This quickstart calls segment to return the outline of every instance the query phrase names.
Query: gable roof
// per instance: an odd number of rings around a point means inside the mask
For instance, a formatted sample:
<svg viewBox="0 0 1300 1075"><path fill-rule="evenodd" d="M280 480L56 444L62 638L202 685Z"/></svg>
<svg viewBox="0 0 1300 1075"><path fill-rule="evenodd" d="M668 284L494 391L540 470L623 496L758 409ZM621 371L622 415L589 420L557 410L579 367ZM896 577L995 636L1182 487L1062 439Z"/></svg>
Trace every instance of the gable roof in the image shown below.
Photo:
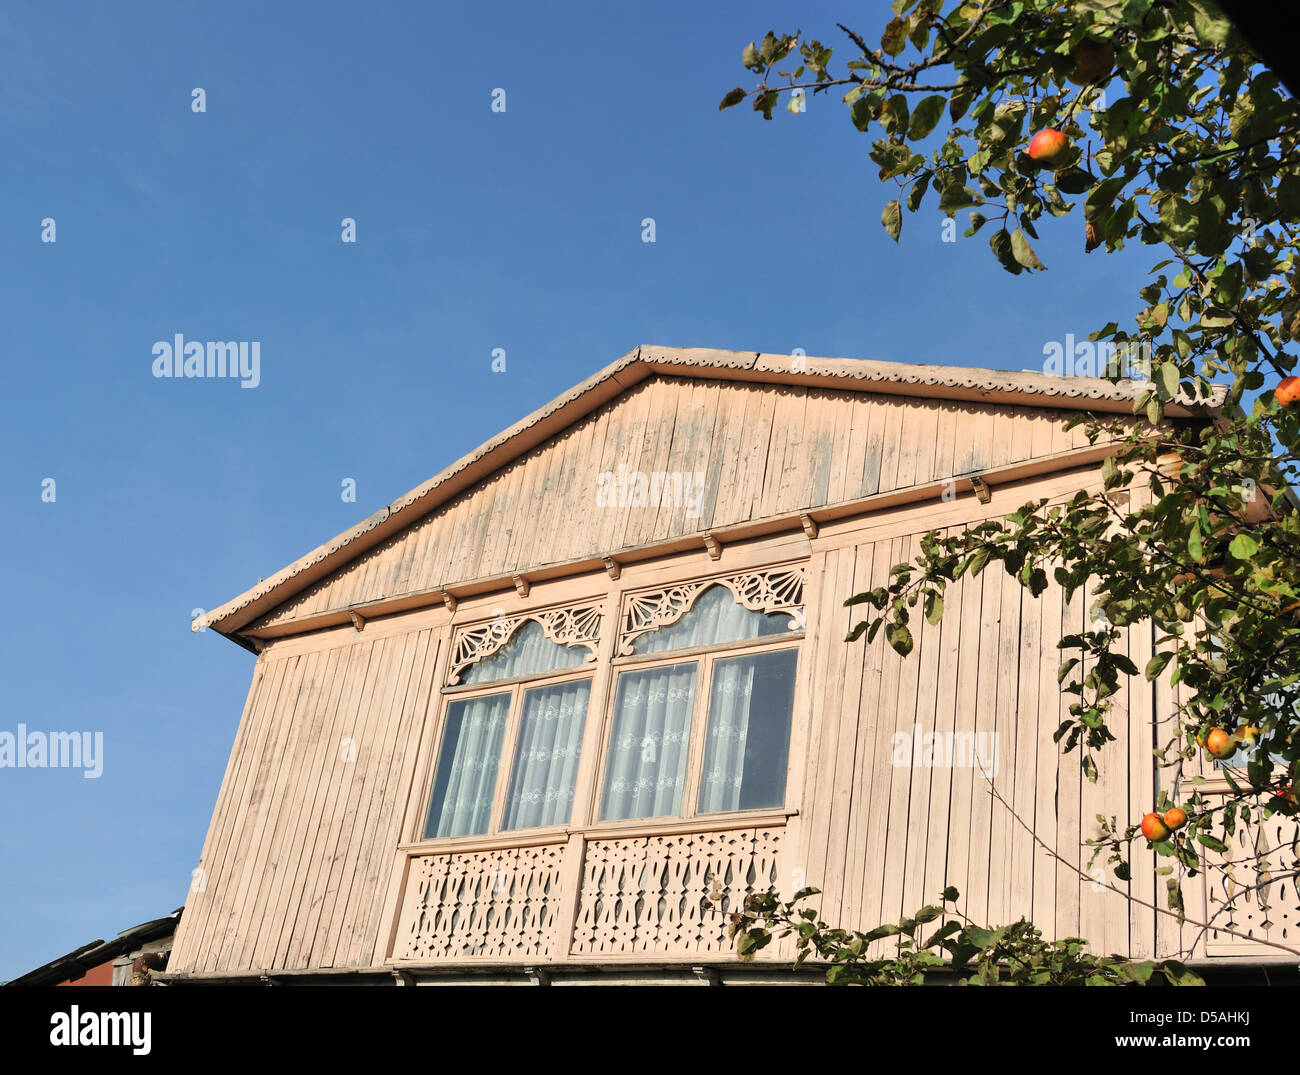
<svg viewBox="0 0 1300 1075"><path fill-rule="evenodd" d="M648 378L662 376L808 386L935 399L1131 414L1134 400L1149 387L1147 383L958 367L897 363L857 359L804 357L746 352L644 345L636 348L491 439L412 490L195 622L192 629L206 626L228 636L434 510L448 500ZM1221 407L1227 390L1219 387L1204 404L1184 399L1166 404L1165 413L1172 417L1208 416Z"/></svg>

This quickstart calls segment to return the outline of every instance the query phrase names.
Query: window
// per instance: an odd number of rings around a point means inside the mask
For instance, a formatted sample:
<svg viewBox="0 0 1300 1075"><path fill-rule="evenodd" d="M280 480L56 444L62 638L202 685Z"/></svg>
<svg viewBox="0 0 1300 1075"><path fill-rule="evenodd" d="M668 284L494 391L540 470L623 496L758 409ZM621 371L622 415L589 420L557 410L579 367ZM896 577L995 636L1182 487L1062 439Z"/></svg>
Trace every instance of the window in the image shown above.
<svg viewBox="0 0 1300 1075"><path fill-rule="evenodd" d="M578 669L589 659L581 647L552 641L539 621L529 619L520 623L502 646L468 666L460 677L465 685L448 697L424 835L426 839L488 834L492 832L568 824L570 819L592 678ZM499 643L507 631L502 629L494 640Z"/></svg>
<svg viewBox="0 0 1300 1075"><path fill-rule="evenodd" d="M743 605L728 586L714 583L698 593L680 589L670 596L690 606L683 614L671 607L658 627L639 626L628 656L620 660L598 815L603 821L774 808L784 805L798 641L793 628L801 622L801 610L757 611Z"/></svg>

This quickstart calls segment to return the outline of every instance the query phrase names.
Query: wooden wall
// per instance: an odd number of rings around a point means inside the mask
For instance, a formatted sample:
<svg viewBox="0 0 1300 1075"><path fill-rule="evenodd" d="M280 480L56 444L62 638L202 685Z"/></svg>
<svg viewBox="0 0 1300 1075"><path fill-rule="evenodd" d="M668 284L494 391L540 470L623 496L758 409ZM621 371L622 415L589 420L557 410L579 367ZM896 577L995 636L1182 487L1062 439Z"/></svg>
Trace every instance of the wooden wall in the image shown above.
<svg viewBox="0 0 1300 1075"><path fill-rule="evenodd" d="M1082 428L1064 429L1075 412L959 403L837 390L656 377L638 385L473 488L257 621L256 626L278 625L380 599L617 552L705 531L932 483L1087 445ZM597 509L598 476L622 466L633 472L701 472L705 474L702 512L692 519L684 506Z"/></svg>
<svg viewBox="0 0 1300 1075"><path fill-rule="evenodd" d="M1098 812L1124 823L1150 809L1156 795L1152 748L1155 691L1141 679L1125 687L1112 722L1121 740L1105 752L1098 783L1082 778L1078 753L1063 756L1051 736L1067 713L1057 682L1059 638L1085 627L1086 594L1067 602L1055 587L1035 601L997 569L951 588L941 624L914 619L915 652L904 661L884 644L842 641L857 615L844 598L887 581L889 567L914 555L925 531L1004 515L1036 496L1063 497L1096 480L1096 467L993 489L993 503L930 501L832 521L810 543L797 532L757 543L743 555L792 559L794 541L809 555L808 618L795 729L785 868L822 890L821 915L831 923L867 928L912 912L955 885L968 916L995 924L1027 915L1050 935L1087 937L1097 950L1152 955L1160 932L1154 911L1129 902L1054 860L1012 816L1013 810L1069 863L1083 867ZM1082 430L1064 431L1067 412L949 404L837 391L655 377L271 614L276 623L452 582L652 544L691 532L855 499L1085 446ZM203 888L190 894L169 970L196 973L372 966L391 926L389 901L402 822L430 709L438 651L451 635L446 612L394 617L377 632L345 629L273 643L260 659L202 855ZM645 471L703 471L707 474L703 514L690 520L682 507L596 510L596 475L622 464ZM996 732L1000 804L976 768L892 765L891 735L921 732ZM642 571L704 575L723 569L702 551L627 569L617 590ZM1155 874L1136 868L1129 892L1157 903ZM1150 634L1132 634L1129 656L1141 668L1150 656ZM476 614L471 600L456 621Z"/></svg>
<svg viewBox="0 0 1300 1075"><path fill-rule="evenodd" d="M1156 774L1152 756L1153 688L1139 676L1118 696L1111 726L1119 739L1100 754L1101 776L1094 784L1081 774L1079 751L1064 755L1051 737L1069 711L1056 679L1064 654L1055 647L1062 636L1085 629L1086 594L1066 602L1055 583L1036 601L997 566L948 589L942 622L931 627L918 612L913 618L914 651L903 660L878 636L874 643L842 641L860 613L842 606L843 597L888 583L889 567L917 555L920 533L901 533L816 553L811 564L819 596L806 647L811 696L800 834L788 862L824 894L816 898L825 921L862 930L912 914L950 885L961 891L960 909L980 923L1001 924L1027 916L1049 936L1084 936L1097 951L1149 956L1156 951L1156 912L1125 900L1096 882L1119 884L1137 898L1164 906L1164 891L1157 895L1153 856L1138 850L1128 886L1116 882L1103 856L1091 880L1052 858L1014 818L1018 814L1064 861L1089 872L1084 841L1100 832L1095 815L1115 816L1121 825L1153 808ZM891 736L920 732L994 732L997 737L997 768L991 784L972 766L922 767L893 765ZM1128 636L1128 655L1141 668L1151 656L1149 631ZM1177 946L1176 929L1164 921L1164 955Z"/></svg>
<svg viewBox="0 0 1300 1075"><path fill-rule="evenodd" d="M269 653L260 660L200 861L200 890L190 892L168 969L198 972L369 966L382 923L383 904L407 790L399 784L409 769L432 686L439 632L426 629L279 657Z"/></svg>

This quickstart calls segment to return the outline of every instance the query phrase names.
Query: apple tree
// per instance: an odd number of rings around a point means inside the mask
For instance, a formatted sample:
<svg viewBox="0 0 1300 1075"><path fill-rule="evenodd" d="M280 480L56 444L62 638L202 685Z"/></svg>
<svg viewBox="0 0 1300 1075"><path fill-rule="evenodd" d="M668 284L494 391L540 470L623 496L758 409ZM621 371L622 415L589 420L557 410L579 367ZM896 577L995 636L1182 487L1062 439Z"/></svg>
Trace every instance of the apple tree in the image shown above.
<svg viewBox="0 0 1300 1075"><path fill-rule="evenodd" d="M1300 334L1300 113L1276 44L1253 41L1211 0L894 0L889 23L871 30L839 26L833 46L801 32L768 34L743 50L742 62L758 83L725 94L720 110L746 102L768 121L794 93L841 97L847 122L870 140L870 158L890 191L880 216L887 235L899 242L908 216L928 205L967 219L966 235L986 234L992 258L1012 277L1045 270L1033 246L1045 228L1076 228L1080 243L1097 258L1139 244L1159 250L1131 309L1091 334L1094 342L1149 355L1130 421L1084 416L1090 438L1116 437L1098 494L1080 493L1064 505L1038 501L954 535L929 534L914 561L894 566L888 585L848 598L864 615L849 639L880 633L904 657L913 648L908 618L918 611L938 623L948 583L999 566L1037 598L1054 578L1068 596L1087 592L1101 614L1086 631L1064 638L1059 680L1072 701L1055 738L1094 781L1114 736L1107 722L1116 696L1128 676L1182 684L1176 730L1157 746L1162 765L1193 757L1206 743L1246 764L1229 775L1232 793L1213 801L1196 793L1181 804L1190 819L1148 843L1132 820L1105 826L1093 847L1124 881L1132 855L1156 853L1190 871L1200 868L1201 848L1222 852L1235 827L1253 818L1297 815L1293 789L1300 753L1300 522L1292 489L1300 459L1300 381L1291 378ZM1170 402L1204 402L1225 393L1218 421L1162 422ZM1124 653L1123 632L1139 624L1155 633L1155 657L1140 669ZM1269 867L1273 879L1297 874L1295 842ZM1112 379L1133 378L1134 369L1118 363L1105 371ZM1171 876L1169 907L1180 910L1180 888ZM1119 493L1137 486L1152 494L1129 499Z"/></svg>

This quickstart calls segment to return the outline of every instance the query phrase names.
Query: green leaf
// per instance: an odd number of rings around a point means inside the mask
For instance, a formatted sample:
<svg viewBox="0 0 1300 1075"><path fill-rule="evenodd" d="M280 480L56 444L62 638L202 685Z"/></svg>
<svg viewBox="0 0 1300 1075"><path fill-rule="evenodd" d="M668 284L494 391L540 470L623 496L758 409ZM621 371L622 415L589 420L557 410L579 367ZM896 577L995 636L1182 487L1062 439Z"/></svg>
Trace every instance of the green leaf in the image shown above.
<svg viewBox="0 0 1300 1075"><path fill-rule="evenodd" d="M1092 187L1096 181L1092 175L1083 169L1075 167L1059 173L1055 178L1055 186L1064 193L1073 195L1083 193Z"/></svg>
<svg viewBox="0 0 1300 1075"><path fill-rule="evenodd" d="M911 140L919 140L930 134L934 129L942 115L946 101L942 95L931 95L921 100L913 109L907 133L907 137Z"/></svg>
<svg viewBox="0 0 1300 1075"><path fill-rule="evenodd" d="M1153 681L1159 677L1175 654L1171 651L1158 654L1150 659L1147 664L1144 672L1145 678L1149 681Z"/></svg>
<svg viewBox="0 0 1300 1075"><path fill-rule="evenodd" d="M971 211L969 216L970 226L962 233L966 237L970 237L977 233L980 228L985 223L987 218L982 214L976 211Z"/></svg>
<svg viewBox="0 0 1300 1075"><path fill-rule="evenodd" d="M927 621L932 625L936 625L942 620L944 605L942 596L936 593L931 593L927 595L925 605L925 613Z"/></svg>
<svg viewBox="0 0 1300 1075"><path fill-rule="evenodd" d="M1114 456L1107 456L1103 462L1101 472L1104 488L1109 489L1115 486L1120 480L1118 467Z"/></svg>
<svg viewBox="0 0 1300 1075"><path fill-rule="evenodd" d="M886 638L893 649L903 657L908 656L913 648L913 637L905 624L895 623L886 628Z"/></svg>
<svg viewBox="0 0 1300 1075"><path fill-rule="evenodd" d="M1010 234L1004 229L999 229L992 234L990 240L990 246L999 263L1010 273L1017 275L1023 271L1021 264L1017 261L1012 251L1012 242Z"/></svg>
<svg viewBox="0 0 1300 1075"><path fill-rule="evenodd" d="M907 203L908 210L914 212L918 209L931 181L931 173L927 172L921 175L913 184L908 194Z"/></svg>
<svg viewBox="0 0 1300 1075"><path fill-rule="evenodd" d="M1180 372L1177 362L1167 362L1160 367L1158 384L1163 393L1162 399L1167 400L1178 396L1180 381Z"/></svg>
<svg viewBox="0 0 1300 1075"><path fill-rule="evenodd" d="M1234 537L1229 545L1229 555L1238 560L1250 560L1258 554L1260 547L1257 541L1247 534L1239 533Z"/></svg>
<svg viewBox="0 0 1300 1075"><path fill-rule="evenodd" d="M900 17L896 17L887 24L881 38L881 48L891 56L897 56L902 52L906 42L907 26L907 20Z"/></svg>
<svg viewBox="0 0 1300 1075"><path fill-rule="evenodd" d="M743 101L747 95L744 89L737 87L726 94L720 104L718 110L721 111L731 107Z"/></svg>
<svg viewBox="0 0 1300 1075"><path fill-rule="evenodd" d="M1025 234L1021 229L1017 229L1011 236L1011 250L1016 261L1021 265L1032 270L1041 270L1045 268L1031 247Z"/></svg>
<svg viewBox="0 0 1300 1075"><path fill-rule="evenodd" d="M742 63L746 68L753 69L761 69L763 65L758 50L752 41L745 48L742 55Z"/></svg>
<svg viewBox="0 0 1300 1075"><path fill-rule="evenodd" d="M902 214L900 201L896 199L887 204L882 213L881 219L886 231L896 243L899 239L901 224Z"/></svg>

